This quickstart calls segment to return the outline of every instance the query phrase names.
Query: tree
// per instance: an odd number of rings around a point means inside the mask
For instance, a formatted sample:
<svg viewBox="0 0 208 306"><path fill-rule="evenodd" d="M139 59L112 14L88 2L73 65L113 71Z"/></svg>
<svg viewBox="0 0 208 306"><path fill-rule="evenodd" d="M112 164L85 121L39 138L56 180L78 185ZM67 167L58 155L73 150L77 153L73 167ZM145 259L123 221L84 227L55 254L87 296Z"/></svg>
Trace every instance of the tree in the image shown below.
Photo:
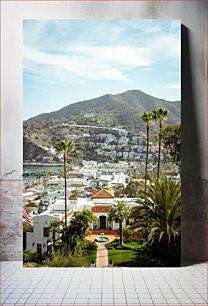
<svg viewBox="0 0 208 306"><path fill-rule="evenodd" d="M125 202L123 201L118 201L116 205L112 206L112 207L109 212L109 219L112 220L117 220L118 218L119 223L119 227L120 241L120 245L122 245L123 241L123 236L122 223L125 219L126 221L129 216L130 212L130 211L128 207L127 207Z"/></svg>
<svg viewBox="0 0 208 306"><path fill-rule="evenodd" d="M63 227L63 223L62 221L58 221L54 220L50 222L50 230L52 233L52 238L53 246L55 245L56 235L58 233L60 233L61 227L62 225Z"/></svg>
<svg viewBox="0 0 208 306"><path fill-rule="evenodd" d="M153 113L149 112L144 112L142 116L141 117L142 121L146 124L146 130L147 140L146 142L147 146L146 155L146 159L145 176L145 191L146 193L147 183L147 174L148 162L149 146L149 127L154 121Z"/></svg>
<svg viewBox="0 0 208 306"><path fill-rule="evenodd" d="M129 239L132 240L135 236L137 234L135 230L131 227L124 227L122 228L123 234L124 239L128 239L127 240ZM119 229L118 232L119 234Z"/></svg>
<svg viewBox="0 0 208 306"><path fill-rule="evenodd" d="M79 242L83 241L85 237L89 234L89 226L91 222L95 220L95 216L93 214L91 210L84 208L86 209L84 209L80 211L76 211L68 226L64 228L62 235L62 241L66 243L67 247L67 252L68 250L68 245L70 248L70 252L74 253Z"/></svg>
<svg viewBox="0 0 208 306"><path fill-rule="evenodd" d="M28 232L32 232L33 231L33 227L28 223L25 221L23 221L23 231L24 233Z"/></svg>
<svg viewBox="0 0 208 306"><path fill-rule="evenodd" d="M122 185L118 185L114 187L114 193L115 197L124 197L125 193L125 190L124 185L120 184Z"/></svg>
<svg viewBox="0 0 208 306"><path fill-rule="evenodd" d="M144 182L139 179L131 179L127 186L126 187L125 192L128 197L136 198L139 197L140 192L141 190L144 186Z"/></svg>
<svg viewBox="0 0 208 306"><path fill-rule="evenodd" d="M159 122L159 146L158 163L157 174L157 178L159 178L160 174L160 165L161 147L162 133L161 133L163 126L163 121L167 118L168 112L168 110L164 108L160 108L153 111L153 117L155 121L158 120Z"/></svg>
<svg viewBox="0 0 208 306"><path fill-rule="evenodd" d="M180 235L181 205L181 186L179 183L175 183L172 178L163 177L160 179L154 180L154 183L148 187L146 193L141 193L140 198L138 201L139 205L133 208L131 212L131 216L134 220L132 227L138 230L146 237L150 244L157 243L162 247L164 259L166 262L170 253L170 248L169 250L170 243Z"/></svg>
<svg viewBox="0 0 208 306"><path fill-rule="evenodd" d="M171 158L172 162L178 166L179 167L181 167L181 127L182 126L168 125L164 127L163 128L161 132L164 145L165 148L168 154Z"/></svg>
<svg viewBox="0 0 208 306"><path fill-rule="evenodd" d="M67 224L67 177L66 173L67 161L67 155L70 153L74 152L75 150L74 144L70 141L64 140L62 140L58 142L55 147L57 153L63 152L64 156L64 175L65 193L65 227Z"/></svg>

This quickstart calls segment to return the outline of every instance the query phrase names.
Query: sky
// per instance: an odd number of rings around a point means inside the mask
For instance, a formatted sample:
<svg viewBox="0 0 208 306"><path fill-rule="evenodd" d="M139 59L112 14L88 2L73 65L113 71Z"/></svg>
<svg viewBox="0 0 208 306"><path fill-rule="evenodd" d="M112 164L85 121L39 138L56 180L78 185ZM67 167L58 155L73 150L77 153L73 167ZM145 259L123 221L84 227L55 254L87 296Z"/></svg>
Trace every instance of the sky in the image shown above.
<svg viewBox="0 0 208 306"><path fill-rule="evenodd" d="M23 27L23 35L24 39L23 54L24 84L23 88L24 108L24 120L42 113L54 111L72 103L98 97L107 94L115 94L136 88L155 97L171 101L180 100L181 96L181 73L181 26L179 20L165 20L157 19L123 20L24 20Z"/></svg>

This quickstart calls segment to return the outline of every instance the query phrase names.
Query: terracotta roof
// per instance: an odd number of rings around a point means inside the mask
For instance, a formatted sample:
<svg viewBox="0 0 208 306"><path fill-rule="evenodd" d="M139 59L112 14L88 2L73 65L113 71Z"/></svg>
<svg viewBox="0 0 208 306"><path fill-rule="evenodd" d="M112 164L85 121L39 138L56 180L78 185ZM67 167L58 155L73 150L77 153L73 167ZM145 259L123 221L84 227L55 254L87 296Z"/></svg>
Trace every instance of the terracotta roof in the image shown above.
<svg viewBox="0 0 208 306"><path fill-rule="evenodd" d="M97 199L101 198L105 199L110 198L114 198L114 196L113 192L108 191L108 190L103 189L98 191L92 195L92 199Z"/></svg>
<svg viewBox="0 0 208 306"><path fill-rule="evenodd" d="M92 190L91 193L93 195L97 193L97 192L101 190L96 189L94 190Z"/></svg>
<svg viewBox="0 0 208 306"><path fill-rule="evenodd" d="M73 195L69 197L69 200L77 200L77 196Z"/></svg>
<svg viewBox="0 0 208 306"><path fill-rule="evenodd" d="M109 212L111 208L111 206L95 206L90 209L92 210L90 211L99 213L102 212Z"/></svg>
<svg viewBox="0 0 208 306"><path fill-rule="evenodd" d="M72 215L73 215L74 211L73 213L73 210L71 210L67 212L67 218ZM64 221L65 219L65 214L61 216L61 220Z"/></svg>
<svg viewBox="0 0 208 306"><path fill-rule="evenodd" d="M26 189L22 191L24 192L22 193L28 193L31 192L36 193L38 192L33 189Z"/></svg>

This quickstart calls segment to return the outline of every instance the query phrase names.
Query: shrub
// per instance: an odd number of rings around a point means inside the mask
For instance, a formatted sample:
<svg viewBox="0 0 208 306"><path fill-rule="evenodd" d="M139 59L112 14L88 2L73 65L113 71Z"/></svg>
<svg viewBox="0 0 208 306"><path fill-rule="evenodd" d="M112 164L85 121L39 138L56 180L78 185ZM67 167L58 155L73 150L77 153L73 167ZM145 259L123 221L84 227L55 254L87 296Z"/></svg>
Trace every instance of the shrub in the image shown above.
<svg viewBox="0 0 208 306"><path fill-rule="evenodd" d="M118 239L116 239L111 242L106 244L107 249L112 249L117 248L120 244L120 240Z"/></svg>
<svg viewBox="0 0 208 306"><path fill-rule="evenodd" d="M24 206L29 207L36 207L37 206L36 203L32 202L33 201L29 202L28 200L28 203Z"/></svg>
<svg viewBox="0 0 208 306"><path fill-rule="evenodd" d="M106 245L107 249L118 249L135 250L141 250L146 247L146 242L145 244L143 239L141 242L140 242L128 239L129 240L124 240L124 242L121 246L118 239L115 240L110 243L107 243Z"/></svg>
<svg viewBox="0 0 208 306"><path fill-rule="evenodd" d="M31 262L38 262L39 258L38 254L34 252L30 249L27 249L23 251L23 261L24 263Z"/></svg>
<svg viewBox="0 0 208 306"><path fill-rule="evenodd" d="M83 247L88 250L96 250L97 248L97 244L94 242L87 240L85 240L83 244Z"/></svg>
<svg viewBox="0 0 208 306"><path fill-rule="evenodd" d="M67 254L64 252L60 252L56 251L58 252L54 252L52 256L52 259L47 261L48 266L51 267L80 267L84 265L84 261L83 257L78 253L80 252L76 252L73 254L72 255L69 251Z"/></svg>
<svg viewBox="0 0 208 306"><path fill-rule="evenodd" d="M123 238L126 239L133 238L133 237L135 234L136 233L135 230L129 227L123 227ZM119 229L117 230L118 234L120 233Z"/></svg>
<svg viewBox="0 0 208 306"><path fill-rule="evenodd" d="M141 244L137 242L131 241L129 242L122 243L124 244L119 246L118 245L117 249L121 249L132 250L142 250L145 246L145 244Z"/></svg>

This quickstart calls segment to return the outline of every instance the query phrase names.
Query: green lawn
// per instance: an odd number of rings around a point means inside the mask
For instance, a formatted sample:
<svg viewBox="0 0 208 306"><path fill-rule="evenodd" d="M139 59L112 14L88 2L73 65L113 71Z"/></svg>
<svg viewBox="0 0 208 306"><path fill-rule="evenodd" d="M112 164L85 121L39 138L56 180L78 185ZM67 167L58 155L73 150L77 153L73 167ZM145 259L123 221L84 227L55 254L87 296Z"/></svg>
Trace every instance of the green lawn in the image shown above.
<svg viewBox="0 0 208 306"><path fill-rule="evenodd" d="M114 266L124 266L128 267L135 266L136 261L138 253L138 252L133 250L115 249L109 249L108 252L109 261L112 260Z"/></svg>
<svg viewBox="0 0 208 306"><path fill-rule="evenodd" d="M145 243L136 241L125 240L122 246L119 245L119 240L115 240L110 243L106 244L106 246L108 250L109 261L112 260L114 266L135 267L148 267L163 266L163 264L155 255L151 250Z"/></svg>
<svg viewBox="0 0 208 306"><path fill-rule="evenodd" d="M95 263L96 261L96 255L97 251L96 249L92 249L92 250L89 249L85 251L84 258L85 266L90 266L90 264L92 261L93 259Z"/></svg>

